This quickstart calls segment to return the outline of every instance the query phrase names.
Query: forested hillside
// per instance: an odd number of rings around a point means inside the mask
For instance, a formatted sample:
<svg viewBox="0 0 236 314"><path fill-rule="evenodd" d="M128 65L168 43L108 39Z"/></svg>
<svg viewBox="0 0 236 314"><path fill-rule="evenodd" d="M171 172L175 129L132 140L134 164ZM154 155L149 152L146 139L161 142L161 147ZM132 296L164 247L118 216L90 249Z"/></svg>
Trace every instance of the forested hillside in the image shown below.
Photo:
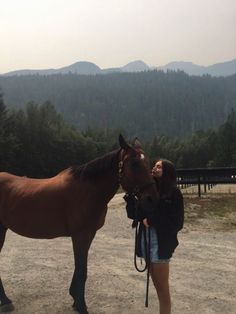
<svg viewBox="0 0 236 314"><path fill-rule="evenodd" d="M195 76L189 76L183 72L173 72L151 71L138 73L118 73L90 76L73 74L44 76L35 75L27 76L0 77L0 85L7 107L21 108L31 101L41 104L47 101L51 102L59 113L63 115L65 121L84 131L88 128L111 129L123 128L130 137L137 135L144 140L152 140L155 136L166 135L174 137L184 137L189 136L199 129L206 130L218 127L225 122L232 108L236 108L236 75L227 77Z"/></svg>
<svg viewBox="0 0 236 314"><path fill-rule="evenodd" d="M0 93L0 171L8 171L20 175L24 175L32 177L49 177L66 168L74 164L79 165L104 154L118 147L118 136L121 131L126 136L125 130L101 128L103 129L89 128L85 132L80 132L66 123L61 115L57 113L53 105L48 102L41 105L30 103L23 109L11 110L7 110L2 97ZM218 130L199 131L184 139L177 139L173 137L161 136L155 136L149 141L143 142L145 150L149 156L152 163L159 157L171 159L179 169L180 168L227 166L236 166L236 114L233 109L225 122Z"/></svg>

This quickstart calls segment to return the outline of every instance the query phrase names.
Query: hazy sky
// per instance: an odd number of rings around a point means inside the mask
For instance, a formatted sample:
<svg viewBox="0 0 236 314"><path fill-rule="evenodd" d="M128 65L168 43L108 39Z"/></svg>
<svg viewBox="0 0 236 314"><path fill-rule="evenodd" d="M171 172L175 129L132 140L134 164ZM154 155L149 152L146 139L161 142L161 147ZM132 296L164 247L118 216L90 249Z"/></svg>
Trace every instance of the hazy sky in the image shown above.
<svg viewBox="0 0 236 314"><path fill-rule="evenodd" d="M142 60L148 64L158 66L173 61L191 61L200 65L207 65L230 60L236 58L236 0L0 0L0 73L20 69L28 69L59 68L80 61L92 61L102 68L117 66L122 66L133 60Z"/></svg>

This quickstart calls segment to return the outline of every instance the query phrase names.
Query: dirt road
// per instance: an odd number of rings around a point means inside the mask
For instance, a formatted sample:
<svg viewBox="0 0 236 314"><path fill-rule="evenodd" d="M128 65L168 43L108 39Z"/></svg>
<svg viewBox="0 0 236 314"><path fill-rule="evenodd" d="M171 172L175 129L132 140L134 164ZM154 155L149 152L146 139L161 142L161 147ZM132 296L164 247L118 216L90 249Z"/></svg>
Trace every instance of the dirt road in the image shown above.
<svg viewBox="0 0 236 314"><path fill-rule="evenodd" d="M171 262L171 286L173 314L200 314L209 313L232 314L236 312L236 231L229 231L199 230L196 224L193 229L187 223L179 237L180 244ZM97 234L90 250L89 259L89 267L86 293L88 309L90 314L129 314L158 313L158 304L153 286L150 284L149 305L148 309L144 307L146 278L144 274L136 273L133 264L133 243L134 233L130 226L130 222L126 217L122 195L115 196L109 205L108 213L105 225ZM6 242L1 255L1 276L9 297L14 301L15 309L14 314L67 314L74 313L71 307L72 301L68 291L73 270L73 259L70 239L62 238L51 240L34 240L21 237L8 231Z"/></svg>

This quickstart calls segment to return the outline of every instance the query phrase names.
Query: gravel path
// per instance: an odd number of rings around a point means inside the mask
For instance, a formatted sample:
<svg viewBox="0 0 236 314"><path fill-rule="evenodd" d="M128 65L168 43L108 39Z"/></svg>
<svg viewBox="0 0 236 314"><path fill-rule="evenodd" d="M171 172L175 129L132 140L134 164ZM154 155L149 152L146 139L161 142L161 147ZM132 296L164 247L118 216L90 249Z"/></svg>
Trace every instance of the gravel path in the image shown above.
<svg viewBox="0 0 236 314"><path fill-rule="evenodd" d="M170 278L173 308L172 314L202 314L206 313L235 314L236 308L236 231L221 232L212 230L197 230L197 225L192 228L187 224L179 236L180 244L171 262L171 271ZM129 314L158 313L158 304L154 289L151 282L149 297L149 308L144 308L146 279L144 274L136 273L133 264L133 243L134 233L130 226L130 222L126 217L122 195L115 195L110 204L105 225L97 234L91 246L89 257L89 268L86 293L88 309L90 314ZM21 237L9 231L1 256L0 262L2 279L9 297L14 301L15 309L14 314L45 314L74 313L71 307L72 301L68 293L71 278L73 270L73 259L71 243L70 239L62 238L51 240L34 240Z"/></svg>

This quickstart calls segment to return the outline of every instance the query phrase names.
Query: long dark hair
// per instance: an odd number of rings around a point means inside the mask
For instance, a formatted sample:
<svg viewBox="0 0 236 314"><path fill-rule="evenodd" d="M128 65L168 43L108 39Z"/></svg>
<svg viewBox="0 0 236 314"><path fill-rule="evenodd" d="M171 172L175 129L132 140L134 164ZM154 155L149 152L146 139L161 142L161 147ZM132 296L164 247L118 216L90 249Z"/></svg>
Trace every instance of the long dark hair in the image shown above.
<svg viewBox="0 0 236 314"><path fill-rule="evenodd" d="M176 170L174 164L170 161L169 160L160 158L155 162L161 161L162 163L162 176L159 178L155 178L157 185L159 191L161 196L166 196L170 194L174 187L175 188L177 185L177 179Z"/></svg>

